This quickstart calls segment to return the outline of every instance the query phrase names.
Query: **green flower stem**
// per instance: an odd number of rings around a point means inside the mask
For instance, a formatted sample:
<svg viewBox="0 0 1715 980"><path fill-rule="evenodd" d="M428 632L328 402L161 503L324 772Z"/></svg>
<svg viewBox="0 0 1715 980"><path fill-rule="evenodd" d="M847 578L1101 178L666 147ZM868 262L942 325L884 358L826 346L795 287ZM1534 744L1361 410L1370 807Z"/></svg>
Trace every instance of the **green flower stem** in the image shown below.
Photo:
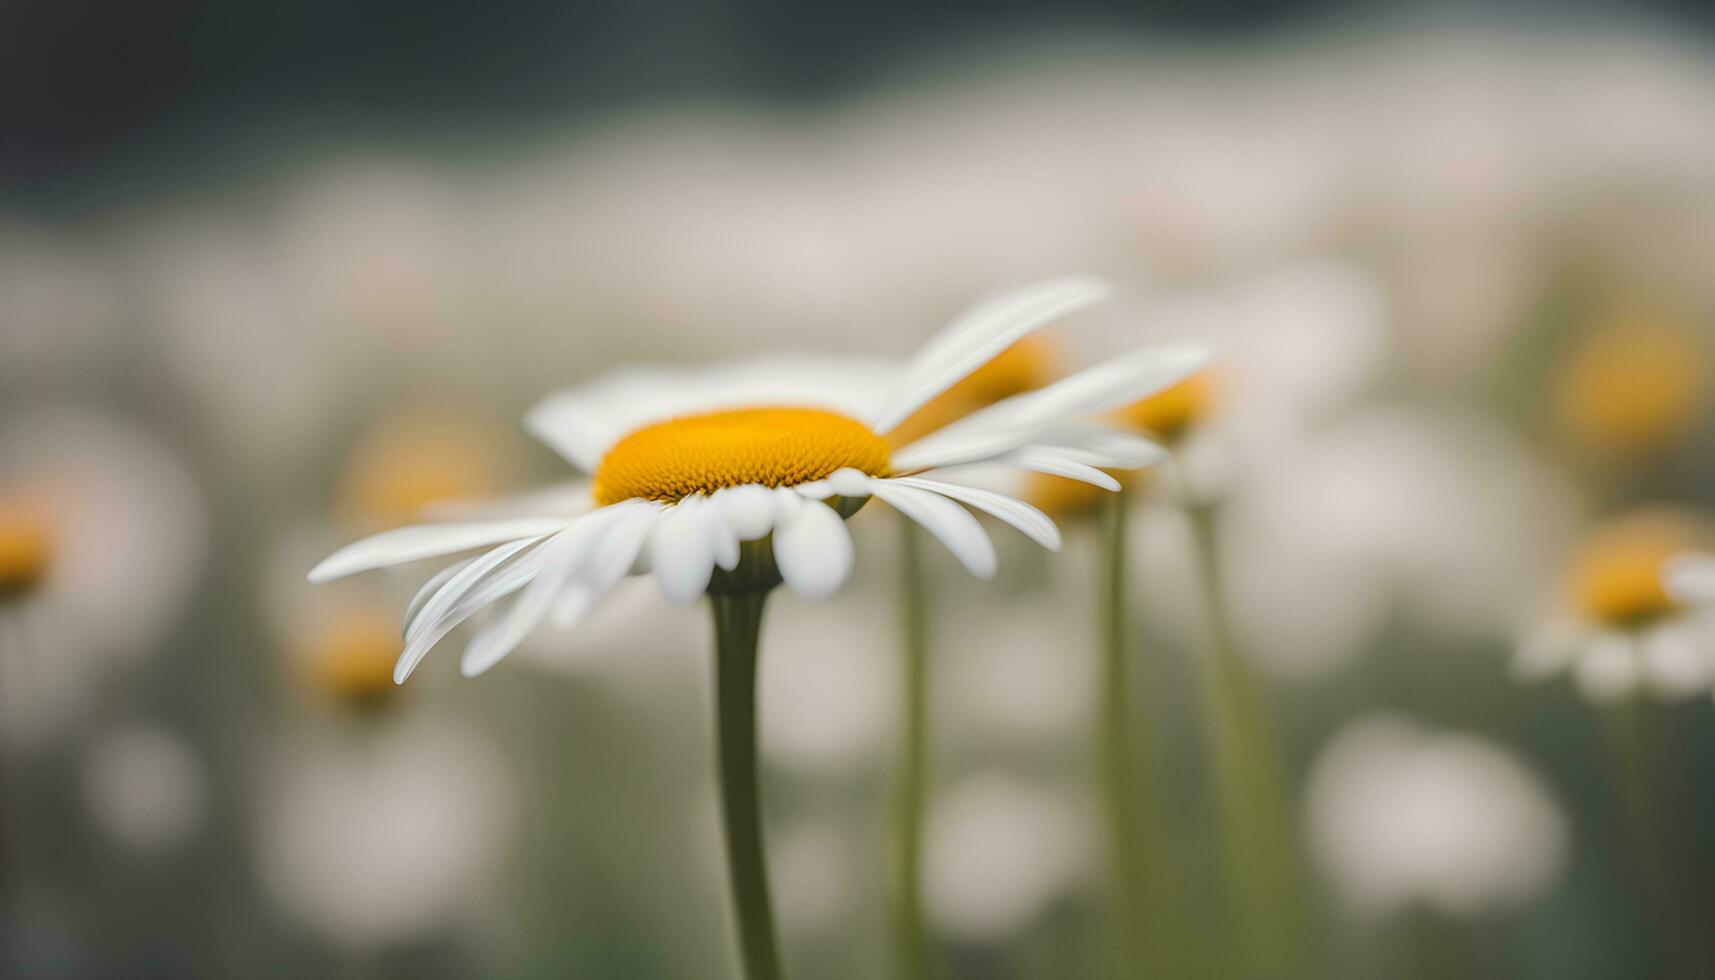
<svg viewBox="0 0 1715 980"><path fill-rule="evenodd" d="M1668 976L1697 976L1696 963L1707 961L1707 954L1693 938L1701 934L1699 925L1688 920L1672 855L1680 852L1678 829L1667 812L1661 775L1661 749L1653 727L1653 708L1644 692L1638 691L1623 699L1603 706L1609 758L1620 814L1622 841L1635 867L1640 890L1651 910L1650 920L1658 934L1659 946L1668 962Z"/></svg>
<svg viewBox="0 0 1715 980"><path fill-rule="evenodd" d="M896 894L893 909L896 975L903 980L922 980L930 975L928 937L924 921L921 877L923 826L928 776L928 658L929 634L927 585L919 530L913 522L901 519L900 548L900 610L903 651L904 729L900 740L894 820Z"/></svg>
<svg viewBox="0 0 1715 980"><path fill-rule="evenodd" d="M1213 758L1225 852L1230 908L1236 917L1241 976L1274 978L1303 975L1302 895L1294 848L1293 822L1283 791L1274 733L1255 680L1237 649L1225 601L1217 555L1214 508L1204 504L1187 505L1200 574L1211 650L1205 660L1206 724Z"/></svg>
<svg viewBox="0 0 1715 980"><path fill-rule="evenodd" d="M1150 809L1142 793L1149 781L1140 781L1139 759L1132 752L1139 734L1132 731L1132 682L1128 607L1126 526L1131 494L1123 490L1107 495L1102 510L1100 573L1098 596L1101 674L1098 691L1097 760L1100 786L1108 824L1116 946L1120 959L1119 977L1135 980L1145 974L1149 953L1146 934L1157 927L1149 915L1146 843L1150 838Z"/></svg>
<svg viewBox="0 0 1715 980"><path fill-rule="evenodd" d="M730 872L730 885L744 975L749 980L781 980L784 976L778 949L768 880L759 793L756 688L760 626L767 590L709 594L714 623L716 649L718 757L725 841Z"/></svg>

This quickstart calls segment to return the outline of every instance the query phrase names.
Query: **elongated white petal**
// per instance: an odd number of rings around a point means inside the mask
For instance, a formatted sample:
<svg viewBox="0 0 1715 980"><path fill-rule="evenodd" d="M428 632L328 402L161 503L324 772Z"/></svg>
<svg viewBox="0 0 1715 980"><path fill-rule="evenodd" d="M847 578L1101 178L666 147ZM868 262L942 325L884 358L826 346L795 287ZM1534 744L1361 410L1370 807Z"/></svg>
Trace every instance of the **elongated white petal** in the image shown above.
<svg viewBox="0 0 1715 980"><path fill-rule="evenodd" d="M467 647L460 664L461 674L473 678L496 664L521 643L546 615L557 595L592 552L597 541L617 515L613 507L588 515L544 543L541 568L503 615L480 630Z"/></svg>
<svg viewBox="0 0 1715 980"><path fill-rule="evenodd" d="M1063 542L1056 524L1044 513L1032 505L997 492L970 486L910 477L895 478L893 482L939 494L980 510L1014 527L1048 550L1057 551Z"/></svg>
<svg viewBox="0 0 1715 980"><path fill-rule="evenodd" d="M708 526L707 502L697 497L690 497L679 502L656 524L648 539L647 552L651 571L664 596L673 603L688 604L704 594L712 575L714 557Z"/></svg>
<svg viewBox="0 0 1715 980"><path fill-rule="evenodd" d="M1007 462L1019 468L1067 478L1090 484L1111 491L1120 490L1120 483L1110 475L1088 464L1067 458L1064 454L1046 450L1024 450L1005 457Z"/></svg>
<svg viewBox="0 0 1715 980"><path fill-rule="evenodd" d="M595 545L583 568L555 601L550 620L556 629L569 630L603 597L630 572L662 508L653 502L636 501L614 507L625 510L602 535Z"/></svg>
<svg viewBox="0 0 1715 980"><path fill-rule="evenodd" d="M445 582L436 592L417 607L415 614L406 619L404 627L406 643L425 632L457 605L478 583L540 539L530 538L501 545L468 562Z"/></svg>
<svg viewBox="0 0 1715 980"><path fill-rule="evenodd" d="M964 508L943 496L893 480L878 479L871 482L871 493L922 526L943 543L972 574L983 579L991 578L996 571L997 561L993 546L977 520Z"/></svg>
<svg viewBox="0 0 1715 980"><path fill-rule="evenodd" d="M541 549L527 550L501 556L511 562L494 567L488 563L498 552L509 550L512 546L505 546L479 559L443 587L443 592L457 591L459 595L449 608L438 608L444 596L438 594L427 603L417 619L408 626L406 646L395 666L394 682L402 685L431 649L450 632L481 609L521 588L534 576L541 564ZM474 583L459 581L466 576L480 571ZM521 543L527 546L536 542L530 541Z"/></svg>
<svg viewBox="0 0 1715 980"><path fill-rule="evenodd" d="M1593 701L1610 702L1634 692L1641 681L1635 646L1630 639L1618 634L1604 634L1593 639L1587 648L1574 664L1574 676L1581 691Z"/></svg>
<svg viewBox="0 0 1715 980"><path fill-rule="evenodd" d="M754 541L766 536L773 528L773 494L769 488L758 485L746 485L723 490L715 495L726 511L728 523L740 541Z"/></svg>
<svg viewBox="0 0 1715 980"><path fill-rule="evenodd" d="M1146 398L1190 376L1206 364L1211 352L1201 347L1146 348L1114 358L1041 389L1009 398L949 425L892 454L896 472L982 461L1039 441L1053 427L1069 421L1093 417Z"/></svg>
<svg viewBox="0 0 1715 980"><path fill-rule="evenodd" d="M447 566L430 578L414 595L410 601L401 620L401 633L406 634L408 624L414 621L426 602L455 576L475 562L477 558L471 558Z"/></svg>
<svg viewBox="0 0 1715 980"><path fill-rule="evenodd" d="M567 525L568 520L556 518L530 518L502 521L407 526L376 534L340 549L312 569L308 576L310 582L322 583L363 571L483 547L505 541L541 536L558 531Z"/></svg>
<svg viewBox="0 0 1715 980"><path fill-rule="evenodd" d="M1101 299L1107 291L1106 284L1088 277L1066 277L1012 291L974 307L925 344L904 371L894 391L869 419L873 431L885 435L938 395L985 364L1028 333L1057 318Z"/></svg>
<svg viewBox="0 0 1715 980"><path fill-rule="evenodd" d="M717 567L729 572L737 569L741 556L740 541L724 510L711 508L706 521L710 537L711 554Z"/></svg>
<svg viewBox="0 0 1715 980"><path fill-rule="evenodd" d="M1690 605L1715 604L1715 556L1699 554L1689 554L1672 559L1668 562L1663 575L1663 582L1666 589L1677 601Z"/></svg>
<svg viewBox="0 0 1715 980"><path fill-rule="evenodd" d="M810 503L799 508L791 520L776 528L772 542L775 560L786 584L800 594L815 598L825 597L834 593L847 581L853 565L853 544L844 522L833 508L823 503Z"/></svg>

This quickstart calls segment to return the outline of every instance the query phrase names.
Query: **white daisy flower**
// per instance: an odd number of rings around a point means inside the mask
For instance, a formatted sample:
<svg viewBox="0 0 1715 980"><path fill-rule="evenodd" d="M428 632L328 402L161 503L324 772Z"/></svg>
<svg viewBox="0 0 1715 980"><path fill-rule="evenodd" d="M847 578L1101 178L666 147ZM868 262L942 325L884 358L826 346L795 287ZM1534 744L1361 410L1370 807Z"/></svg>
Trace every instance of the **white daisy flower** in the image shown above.
<svg viewBox="0 0 1715 980"><path fill-rule="evenodd" d="M810 367L801 362L762 362L702 372L627 371L549 398L527 416L526 427L592 478L585 489L533 515L401 528L365 539L336 552L310 572L310 580L323 583L355 572L477 549L485 551L434 576L411 604L395 680L402 682L441 638L480 610L516 593L509 606L474 635L460 665L466 676L480 674L505 656L544 619L569 629L632 570L648 571L669 600L686 604L706 593L762 592L780 582L807 596L827 596L842 586L851 571L854 549L842 519L877 496L934 535L974 574L986 578L995 572L996 552L967 507L991 514L1051 549L1061 541L1053 522L1032 506L998 493L942 479L942 471L995 463L1118 487L1101 469L1148 466L1162 455L1152 442L1085 421L1171 385L1203 366L1206 352L1189 346L1132 352L1031 393L1010 398L899 447L886 437L917 410L1032 331L1103 296L1106 287L1086 278L1066 278L1011 292L976 307L932 339L884 390L873 364Z"/></svg>
<svg viewBox="0 0 1715 980"><path fill-rule="evenodd" d="M1356 913L1384 917L1422 904L1448 915L1466 916L1521 907L1545 892L1565 870L1570 848L1569 822L1540 776L1514 753L1472 734L1429 731L1401 716L1372 716L1352 723L1323 750L1310 772L1306 803L1311 850Z"/></svg>
<svg viewBox="0 0 1715 980"><path fill-rule="evenodd" d="M1612 701L1642 692L1668 700L1707 691L1715 678L1715 609L1702 604L1715 597L1708 562L1692 554L1715 543L1715 525L1694 513L1659 506L1632 512L1589 532L1567 563L1561 609L1542 623L1523 643L1513 665L1518 676L1535 680L1568 669L1585 695L1596 701Z"/></svg>
<svg viewBox="0 0 1715 980"><path fill-rule="evenodd" d="M181 461L149 434L117 419L88 410L61 408L17 412L0 423L0 688L7 692L7 710L0 716L1 748L21 751L62 733L96 702L104 678L152 652L191 598L204 555L207 521L202 494Z"/></svg>

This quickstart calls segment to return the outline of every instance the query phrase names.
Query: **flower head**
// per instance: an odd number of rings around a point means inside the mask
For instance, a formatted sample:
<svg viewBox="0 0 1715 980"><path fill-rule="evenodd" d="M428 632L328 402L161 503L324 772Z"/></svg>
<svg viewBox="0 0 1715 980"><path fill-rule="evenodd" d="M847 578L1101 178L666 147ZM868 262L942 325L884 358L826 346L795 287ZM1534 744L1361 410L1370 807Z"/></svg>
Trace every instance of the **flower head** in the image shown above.
<svg viewBox="0 0 1715 980"><path fill-rule="evenodd" d="M397 627L375 607L355 606L329 617L309 640L311 647L306 651L308 679L316 692L337 704L364 710L376 708L391 700L398 689L391 682L392 667L402 647Z"/></svg>
<svg viewBox="0 0 1715 980"><path fill-rule="evenodd" d="M1161 456L1154 443L1091 420L1175 383L1202 367L1206 354L1190 347L1135 351L1028 393L1008 397L911 440L893 438L909 420L1046 323L1098 300L1106 288L1091 280L1070 277L1005 294L973 309L940 333L898 372L862 362L759 361L696 372L623 371L551 397L527 415L526 427L593 478L575 506L532 516L408 527L374 536L336 552L310 573L317 582L363 570L476 549L488 549L435 575L411 604L395 680L402 681L436 642L479 610L516 594L467 646L461 669L472 676L499 661L545 618L565 629L575 624L629 572L647 571L669 600L684 603L711 591L756 591L783 582L801 594L822 597L840 588L851 571L854 547L842 520L873 496L923 526L975 575L989 577L997 565L993 545L967 506L1010 524L1047 548L1059 546L1058 530L1039 509L997 492L939 478L942 471L983 464L1057 474L1117 489L1103 469L1147 466Z"/></svg>
<svg viewBox="0 0 1715 980"><path fill-rule="evenodd" d="M1596 700L1621 697L1642 686L1660 696L1685 695L1708 687L1715 664L1715 623L1681 598L1674 573L1685 554L1715 545L1715 523L1683 510L1655 506L1628 514L1590 531L1571 555L1564 574L1561 617L1538 630L1521 650L1516 667L1527 676L1543 675L1569 665L1585 693Z"/></svg>
<svg viewBox="0 0 1715 980"><path fill-rule="evenodd" d="M1602 451L1636 454L1663 448L1685 432L1701 406L1707 385L1706 355L1691 336L1668 321L1633 317L1614 321L1585 336L1570 352L1555 383L1554 404L1560 427L1579 443Z"/></svg>

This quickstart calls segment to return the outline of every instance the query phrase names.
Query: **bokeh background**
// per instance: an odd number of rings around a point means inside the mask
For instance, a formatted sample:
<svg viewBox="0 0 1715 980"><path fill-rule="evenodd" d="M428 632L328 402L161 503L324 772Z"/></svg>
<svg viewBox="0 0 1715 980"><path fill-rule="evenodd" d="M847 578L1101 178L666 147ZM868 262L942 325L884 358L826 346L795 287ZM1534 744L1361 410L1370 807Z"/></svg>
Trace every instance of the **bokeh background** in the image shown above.
<svg viewBox="0 0 1715 980"><path fill-rule="evenodd" d="M519 414L542 395L615 366L799 349L901 357L971 299L1049 274L1097 272L1122 287L1115 301L1054 331L1066 367L1153 339L1204 338L1223 352L1211 405L1181 449L1184 483L1217 514L1222 589L1240 647L1265 679L1311 885L1304 916L1326 977L1707 977L1715 896L1715 629L1694 611L1652 602L1634 571L1710 535L1715 479L1709 394L1715 301L1715 55L1707 4L1396 6L1285 3L943 3L837 8L765 2L228 4L6 0L0 22L0 970L18 977L732 977L712 777L705 621L641 589L574 636L545 636L476 682L435 656L403 690L386 684L403 604L426 573L378 574L312 590L302 574L332 547L441 503L562 481L567 467L519 430ZM1002 578L975 584L938 552L927 902L946 976L1019 979L1109 976L1103 848L1091 779L1095 671L1094 527L1069 511L1065 551L1045 557L1001 528ZM889 533L861 535L858 580L833 601L774 600L761 685L770 842L788 960L801 978L887 977L887 830L899 682ZM1186 954L1210 976L1227 936L1197 683L1204 629L1178 496L1148 484L1132 521L1139 696L1175 850Z"/></svg>

